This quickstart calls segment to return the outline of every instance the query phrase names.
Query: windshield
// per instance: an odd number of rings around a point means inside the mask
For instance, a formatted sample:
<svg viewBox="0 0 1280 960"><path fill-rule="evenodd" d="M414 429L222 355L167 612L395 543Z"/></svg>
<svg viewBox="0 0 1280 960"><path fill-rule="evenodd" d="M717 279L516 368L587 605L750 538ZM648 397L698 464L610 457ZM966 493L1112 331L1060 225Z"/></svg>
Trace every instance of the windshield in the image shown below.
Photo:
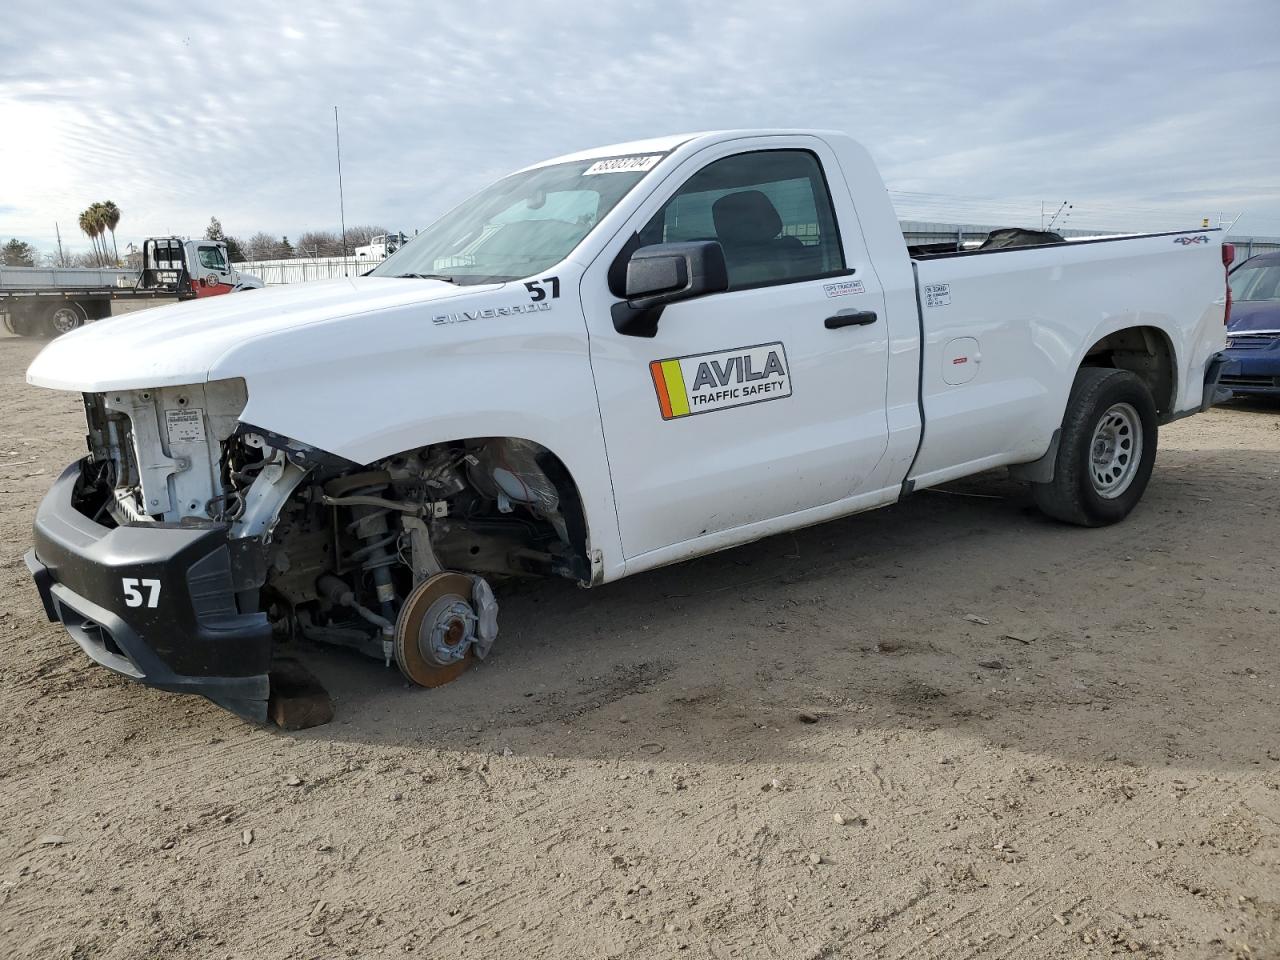
<svg viewBox="0 0 1280 960"><path fill-rule="evenodd" d="M1251 266L1246 264L1230 274L1229 281L1233 301L1280 301L1280 263L1265 263Z"/></svg>
<svg viewBox="0 0 1280 960"><path fill-rule="evenodd" d="M441 218L370 272L370 276L392 277L417 276L445 279L462 285L515 280L535 275L564 259L637 182L662 159L662 153L641 156L567 162L524 171L494 183Z"/></svg>

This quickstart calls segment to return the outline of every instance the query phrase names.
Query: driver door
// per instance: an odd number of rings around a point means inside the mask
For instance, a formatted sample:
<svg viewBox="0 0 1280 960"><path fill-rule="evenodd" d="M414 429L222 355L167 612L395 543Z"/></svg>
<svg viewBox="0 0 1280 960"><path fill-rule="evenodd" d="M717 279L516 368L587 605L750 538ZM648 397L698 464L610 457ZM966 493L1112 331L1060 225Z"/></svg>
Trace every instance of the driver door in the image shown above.
<svg viewBox="0 0 1280 960"><path fill-rule="evenodd" d="M189 267L193 291L197 298L221 294L230 292L234 285L225 246L219 243L207 242L196 242L194 261Z"/></svg>
<svg viewBox="0 0 1280 960"><path fill-rule="evenodd" d="M611 246L584 274L582 293L623 549L628 565L645 555L848 498L861 492L887 447L886 390L888 348L882 291L868 260L848 193L833 195L826 183L845 183L830 149L815 137L786 137L722 144L697 154L672 174ZM730 289L666 306L653 338L620 334L611 321L610 267L640 244L717 239L725 250ZM877 313L880 321L828 329L829 316Z"/></svg>

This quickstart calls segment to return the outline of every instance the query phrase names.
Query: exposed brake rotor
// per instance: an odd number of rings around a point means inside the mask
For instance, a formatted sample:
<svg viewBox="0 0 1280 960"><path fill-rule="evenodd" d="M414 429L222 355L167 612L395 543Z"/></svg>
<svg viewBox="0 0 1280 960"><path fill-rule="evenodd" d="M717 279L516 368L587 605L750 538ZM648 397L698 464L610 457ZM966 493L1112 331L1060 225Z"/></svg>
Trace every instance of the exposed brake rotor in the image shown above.
<svg viewBox="0 0 1280 960"><path fill-rule="evenodd" d="M473 581L468 575L454 572L441 572L430 577L417 586L406 599L395 624L394 650L397 663L404 676L416 684L430 688L450 682L466 671L473 661L473 648L477 635L478 618L470 599L473 592Z"/></svg>

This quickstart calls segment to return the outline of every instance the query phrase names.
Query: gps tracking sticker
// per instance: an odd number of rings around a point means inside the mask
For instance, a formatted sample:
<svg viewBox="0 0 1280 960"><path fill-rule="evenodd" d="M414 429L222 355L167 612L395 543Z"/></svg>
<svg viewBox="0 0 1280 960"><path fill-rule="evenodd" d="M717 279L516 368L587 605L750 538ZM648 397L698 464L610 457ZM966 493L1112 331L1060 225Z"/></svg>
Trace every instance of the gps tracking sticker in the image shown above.
<svg viewBox="0 0 1280 960"><path fill-rule="evenodd" d="M852 281L843 281L824 285L823 288L828 298L860 294L865 293L864 283L860 280L854 280Z"/></svg>
<svg viewBox="0 0 1280 960"><path fill-rule="evenodd" d="M785 350L781 341L650 362L650 370L663 419L667 420L789 397L792 390Z"/></svg>

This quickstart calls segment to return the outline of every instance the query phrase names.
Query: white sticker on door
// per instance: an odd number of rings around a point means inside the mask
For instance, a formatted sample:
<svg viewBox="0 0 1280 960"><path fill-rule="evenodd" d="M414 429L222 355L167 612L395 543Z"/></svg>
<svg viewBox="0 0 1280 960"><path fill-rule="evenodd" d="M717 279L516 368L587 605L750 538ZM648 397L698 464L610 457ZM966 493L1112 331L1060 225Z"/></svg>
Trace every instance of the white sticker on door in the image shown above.
<svg viewBox="0 0 1280 960"><path fill-rule="evenodd" d="M789 397L792 391L785 350L781 341L757 345L650 362L650 370L663 419L667 420Z"/></svg>
<svg viewBox="0 0 1280 960"><path fill-rule="evenodd" d="M204 423L204 412L202 408L165 409L165 419L169 443L192 442L204 443L206 439Z"/></svg>
<svg viewBox="0 0 1280 960"><path fill-rule="evenodd" d="M950 284L944 283L932 284L925 285L923 289L926 307L935 307L948 305L951 303L949 285Z"/></svg>
<svg viewBox="0 0 1280 960"><path fill-rule="evenodd" d="M849 295L862 294L865 292L864 285L861 280L855 280L851 281L845 281L829 284L825 284L823 288L828 298L840 297Z"/></svg>
<svg viewBox="0 0 1280 960"><path fill-rule="evenodd" d="M594 175L614 173L646 172L654 167L663 157L660 155L637 156L613 158L597 161L584 171L583 175Z"/></svg>

